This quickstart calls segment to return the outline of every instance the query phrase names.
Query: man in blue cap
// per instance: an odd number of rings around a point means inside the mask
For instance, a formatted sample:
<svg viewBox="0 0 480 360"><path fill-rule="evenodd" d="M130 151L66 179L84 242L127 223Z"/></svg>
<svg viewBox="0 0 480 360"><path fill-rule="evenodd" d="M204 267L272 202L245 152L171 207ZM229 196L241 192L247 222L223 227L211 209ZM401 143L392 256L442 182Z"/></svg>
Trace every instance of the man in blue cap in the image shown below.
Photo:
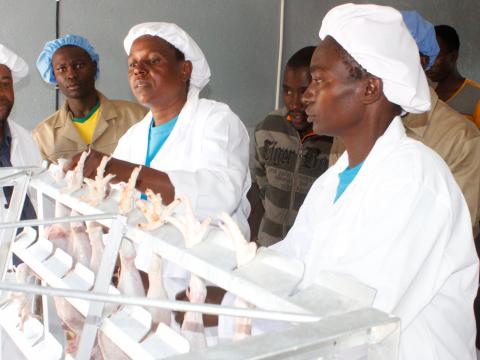
<svg viewBox="0 0 480 360"><path fill-rule="evenodd" d="M66 99L65 104L57 111L39 124L33 131L34 138L38 144L42 157L50 162L54 162L59 158L68 158L89 148L108 154L112 153L115 148L120 137L134 124L143 118L147 110L140 105L125 100L109 100L95 88L95 81L99 73L99 57L92 45L84 37L77 35L67 35L61 38L47 42L37 61L37 67L44 81L57 86Z"/></svg>
<svg viewBox="0 0 480 360"><path fill-rule="evenodd" d="M460 187L468 205L471 216L474 236L479 235L480 203L480 163L477 156L480 152L480 133L473 123L465 119L462 115L451 108L444 102L440 100L434 90L430 87L431 110L420 114L407 113L402 119L408 136L423 143L435 151L446 162ZM415 11L402 11L403 20L416 42L419 49L421 63L424 70L430 69L439 53L434 26L423 18ZM330 166L334 164L345 148L336 138L330 154Z"/></svg>

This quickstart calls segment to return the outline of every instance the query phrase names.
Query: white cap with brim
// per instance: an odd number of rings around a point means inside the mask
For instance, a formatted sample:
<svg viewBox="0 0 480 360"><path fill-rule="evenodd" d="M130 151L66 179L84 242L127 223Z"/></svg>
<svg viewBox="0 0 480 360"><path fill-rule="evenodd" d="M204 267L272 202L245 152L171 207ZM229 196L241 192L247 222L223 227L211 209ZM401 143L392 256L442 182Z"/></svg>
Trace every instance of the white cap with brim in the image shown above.
<svg viewBox="0 0 480 360"><path fill-rule="evenodd" d="M124 41L124 47L127 54L130 54L130 50L133 43L136 39L144 35L158 36L174 46L185 55L185 59L192 62L192 72L190 80L190 85L196 87L200 90L208 83L211 75L210 69L207 61L202 51L195 41L182 29L175 24L163 22L150 22L136 25L130 29Z"/></svg>
<svg viewBox="0 0 480 360"><path fill-rule="evenodd" d="M14 83L27 76L28 72L28 66L23 58L22 58L6 47L0 43L0 64L2 64L9 68L12 74L12 78Z"/></svg>
<svg viewBox="0 0 480 360"><path fill-rule="evenodd" d="M344 4L331 9L323 19L319 35L322 40L328 36L332 37L365 69L371 74L381 79L383 83L383 92L389 101L400 106L405 112L420 113L430 110L430 95L428 83L420 62L419 51L415 41L406 26L399 11L387 6Z"/></svg>

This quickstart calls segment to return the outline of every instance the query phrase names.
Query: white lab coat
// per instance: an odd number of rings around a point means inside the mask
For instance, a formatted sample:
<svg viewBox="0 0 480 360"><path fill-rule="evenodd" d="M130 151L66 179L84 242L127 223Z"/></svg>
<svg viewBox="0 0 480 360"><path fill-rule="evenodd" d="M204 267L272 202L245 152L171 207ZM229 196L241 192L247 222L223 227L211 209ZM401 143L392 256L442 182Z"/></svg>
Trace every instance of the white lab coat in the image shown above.
<svg viewBox="0 0 480 360"><path fill-rule="evenodd" d="M200 219L218 216L221 211L229 213L236 220L244 234L249 238L249 228L247 220L250 210L250 206L246 196L251 184L248 162L249 158L249 141L248 134L243 124L227 105L210 100L198 98L198 90L192 86L187 101L179 115L176 125L160 150L151 163L151 167L167 173L175 189L175 197L186 195L190 200L195 213ZM148 134L153 113L149 112L143 120L133 126L121 137L113 154L115 158L138 164L145 164L148 142Z"/></svg>
<svg viewBox="0 0 480 360"><path fill-rule="evenodd" d="M379 138L354 180L335 204L334 199L338 183L338 174L348 166L347 153L343 154L339 161L315 182L300 210L294 225L284 240L272 247L289 256L304 260L306 268L302 287L312 284L320 271L331 271L355 277L360 281L377 289L374 307L400 317L402 326L400 349L400 359L439 359L464 360L475 359L475 324L472 304L478 285L478 261L474 245L468 209L460 190L444 161L426 146L406 136L401 120L396 117L383 136Z"/></svg>
<svg viewBox="0 0 480 360"><path fill-rule="evenodd" d="M13 167L34 166L41 166L42 162L42 159L37 146L32 137L30 132L9 118L7 120L11 134L12 140L11 139L10 160ZM3 191L0 191L0 220L3 219L6 214L5 206L6 200ZM29 191L28 194L36 210L36 199L33 192Z"/></svg>
<svg viewBox="0 0 480 360"><path fill-rule="evenodd" d="M250 210L250 205L246 197L251 182L248 164L249 158L249 141L248 134L242 122L225 104L205 99L199 99L197 88L191 87L187 100L171 133L162 147L151 163L151 167L167 173L175 189L175 196L186 195L190 200L196 216L201 220L209 216L216 217L223 211L228 213L235 219L245 236L249 240L249 228L247 220ZM148 134L153 113L149 112L144 119L130 128L120 140L113 154L115 158L138 164L145 164L148 142ZM189 273L182 268L166 261L163 274L165 285L169 298L173 299L177 292L185 289L189 280ZM136 265L138 269L148 272L153 244L143 241L137 250Z"/></svg>

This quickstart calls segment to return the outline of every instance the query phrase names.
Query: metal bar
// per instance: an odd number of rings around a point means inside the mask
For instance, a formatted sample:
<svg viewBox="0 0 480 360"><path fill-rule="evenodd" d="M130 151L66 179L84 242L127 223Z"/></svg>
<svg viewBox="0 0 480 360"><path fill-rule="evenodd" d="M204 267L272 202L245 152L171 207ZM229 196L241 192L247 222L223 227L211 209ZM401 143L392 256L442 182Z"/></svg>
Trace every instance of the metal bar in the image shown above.
<svg viewBox="0 0 480 360"><path fill-rule="evenodd" d="M36 193L37 203L37 212L36 210L37 216L37 220L43 220L45 217L44 199L43 192L38 189L35 189ZM39 229L39 234L43 234L44 226L40 224Z"/></svg>
<svg viewBox="0 0 480 360"><path fill-rule="evenodd" d="M22 170L24 171L19 171L15 173L2 177L0 177L0 184L11 181L11 180L15 180L22 176L31 176L31 172L28 170Z"/></svg>
<svg viewBox="0 0 480 360"><path fill-rule="evenodd" d="M127 218L118 214L110 226L111 237L106 245L96 277L95 283L92 291L98 293L107 293L110 285L120 245L126 232L127 224ZM105 302L96 302L90 304L84 327L82 332L76 357L77 360L89 359L96 340L99 322L102 317L103 310Z"/></svg>
<svg viewBox="0 0 480 360"><path fill-rule="evenodd" d="M65 350L67 342L65 332L62 327L62 323L56 311L53 298L49 297L46 295L42 295L42 308L43 326L44 324L42 340L45 338L46 334L50 333L59 343L62 347L62 349ZM63 360L65 357L65 352L63 350L62 358ZM42 285L47 283L42 280ZM41 341L37 341L38 344Z"/></svg>
<svg viewBox="0 0 480 360"><path fill-rule="evenodd" d="M27 189L30 178L30 173L25 173L18 179L16 181L5 218L6 222L17 222L20 218L25 199L27 193ZM11 257L11 248L16 235L16 226L8 228L0 228L0 277L3 281L8 267L8 262Z"/></svg>
<svg viewBox="0 0 480 360"><path fill-rule="evenodd" d="M320 320L324 317L314 315L291 313L254 309L244 309L211 304L197 304L181 301L160 300L143 297L134 297L121 295L107 294L102 294L89 291L82 291L29 285L25 285L6 283L0 283L0 290L31 293L82 299L87 301L112 303L169 309L173 311L192 312L198 312L206 314L219 315L237 317L246 317L254 319L259 319L290 322L306 323L315 322Z"/></svg>
<svg viewBox="0 0 480 360"><path fill-rule="evenodd" d="M285 0L280 0L280 5L279 28L279 42L278 51L277 68L276 75L275 98L275 109L279 108L280 97L280 93L282 74L282 65L283 51L284 35L285 9L284 11L285 4Z"/></svg>
<svg viewBox="0 0 480 360"><path fill-rule="evenodd" d="M400 329L400 320L372 308L366 308L360 310L329 316L317 322L306 324L302 324L282 330L270 331L260 335L252 336L237 342L224 342L212 347L204 349L193 349L188 353L170 356L169 360L194 360L198 359L211 360L225 359L234 360L299 360L322 359L366 359L373 360L398 359L397 352ZM353 353L347 351L353 348L358 349ZM372 334L379 334L379 336L372 336Z"/></svg>
<svg viewBox="0 0 480 360"><path fill-rule="evenodd" d="M16 171L31 171L35 172L37 171L41 172L46 171L45 167L41 166L20 166L4 167L0 168L0 179L1 177L1 173L5 172Z"/></svg>
<svg viewBox="0 0 480 360"><path fill-rule="evenodd" d="M34 226L54 224L61 223L65 223L83 221L89 221L104 220L113 219L120 215L112 213L103 213L105 214L83 215L73 216L57 218L45 219L38 219L26 220L14 222L10 222L0 223L0 229L13 228L19 227Z"/></svg>

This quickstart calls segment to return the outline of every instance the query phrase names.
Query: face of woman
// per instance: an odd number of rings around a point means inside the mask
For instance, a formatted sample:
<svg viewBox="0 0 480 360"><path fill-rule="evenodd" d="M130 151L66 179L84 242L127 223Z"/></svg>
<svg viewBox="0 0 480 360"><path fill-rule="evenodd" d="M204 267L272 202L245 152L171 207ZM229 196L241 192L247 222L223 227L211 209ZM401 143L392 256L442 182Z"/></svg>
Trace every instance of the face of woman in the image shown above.
<svg viewBox="0 0 480 360"><path fill-rule="evenodd" d="M132 92L139 102L151 108L156 107L160 108L165 107L182 99L186 99L187 89L187 84L191 74L191 62L178 59L176 49L166 41L156 36L146 35L136 39L132 45L128 59L128 74L129 82Z"/></svg>

